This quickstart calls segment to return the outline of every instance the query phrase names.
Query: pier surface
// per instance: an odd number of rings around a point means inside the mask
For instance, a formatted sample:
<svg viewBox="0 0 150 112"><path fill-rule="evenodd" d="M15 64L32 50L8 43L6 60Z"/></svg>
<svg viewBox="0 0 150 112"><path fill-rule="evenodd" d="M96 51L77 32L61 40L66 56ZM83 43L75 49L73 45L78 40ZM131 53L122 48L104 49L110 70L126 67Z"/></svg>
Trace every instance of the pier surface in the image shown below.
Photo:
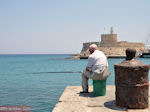
<svg viewBox="0 0 150 112"><path fill-rule="evenodd" d="M58 102L55 106L52 112L150 112L150 106L146 109L130 109L117 107L115 104L115 86L107 86L106 92L106 96L104 96L94 97L93 92L93 88L94 87L90 86L89 91L89 93L81 94L80 93L82 90L81 86L67 86L63 93ZM150 99L150 89L149 91L149 101Z"/></svg>

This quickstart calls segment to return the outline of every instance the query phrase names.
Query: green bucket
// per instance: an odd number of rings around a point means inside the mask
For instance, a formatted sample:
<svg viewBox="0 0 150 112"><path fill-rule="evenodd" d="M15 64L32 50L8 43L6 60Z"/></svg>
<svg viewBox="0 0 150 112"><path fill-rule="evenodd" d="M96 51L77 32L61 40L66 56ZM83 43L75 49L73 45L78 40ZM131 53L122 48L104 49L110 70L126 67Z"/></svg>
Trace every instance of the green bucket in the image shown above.
<svg viewBox="0 0 150 112"><path fill-rule="evenodd" d="M94 96L105 96L106 94L106 79L102 80L93 80L93 84Z"/></svg>

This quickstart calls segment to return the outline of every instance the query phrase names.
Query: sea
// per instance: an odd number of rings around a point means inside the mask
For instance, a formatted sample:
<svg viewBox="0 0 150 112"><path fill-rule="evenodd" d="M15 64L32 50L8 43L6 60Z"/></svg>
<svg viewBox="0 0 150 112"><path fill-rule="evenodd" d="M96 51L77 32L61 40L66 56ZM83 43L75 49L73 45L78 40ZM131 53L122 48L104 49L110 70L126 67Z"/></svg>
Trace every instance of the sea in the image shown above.
<svg viewBox="0 0 150 112"><path fill-rule="evenodd" d="M0 55L0 106L13 106L15 105L30 106L31 112L51 112L66 87L67 86L81 86L81 74L80 72L85 68L87 64L87 60L76 60L68 59L71 57L67 54L45 54L41 55ZM114 64L116 64L124 60L123 58L119 58L115 59L111 58L112 59L108 59L109 67L109 69L111 73L110 77L107 80L107 85L114 85ZM146 64L150 64L150 58L136 58ZM89 85L92 85L92 80L89 80Z"/></svg>

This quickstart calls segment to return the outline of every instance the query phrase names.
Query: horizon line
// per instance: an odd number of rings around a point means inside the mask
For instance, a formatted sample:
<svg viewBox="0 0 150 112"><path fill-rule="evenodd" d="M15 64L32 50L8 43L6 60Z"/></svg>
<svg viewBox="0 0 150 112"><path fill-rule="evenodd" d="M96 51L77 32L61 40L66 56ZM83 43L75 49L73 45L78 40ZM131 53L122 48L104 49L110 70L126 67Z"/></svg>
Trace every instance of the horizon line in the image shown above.
<svg viewBox="0 0 150 112"><path fill-rule="evenodd" d="M21 54L17 53L13 53L15 54L0 54L1 55L65 55L63 54L67 55L76 54L78 53L45 53L39 54L41 53L29 54L31 53L27 54L29 53L24 54L20 53Z"/></svg>

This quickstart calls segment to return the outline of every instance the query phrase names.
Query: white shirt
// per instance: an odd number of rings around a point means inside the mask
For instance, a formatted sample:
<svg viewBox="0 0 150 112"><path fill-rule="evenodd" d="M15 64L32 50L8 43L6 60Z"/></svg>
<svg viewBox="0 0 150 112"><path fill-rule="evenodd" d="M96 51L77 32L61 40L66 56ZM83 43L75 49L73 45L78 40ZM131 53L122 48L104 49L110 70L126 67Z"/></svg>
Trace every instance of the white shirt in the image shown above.
<svg viewBox="0 0 150 112"><path fill-rule="evenodd" d="M98 50L96 50L89 56L88 60L88 64L87 67L93 68L92 69L93 72L98 72L105 66L109 67L108 66L108 64L107 59L104 53Z"/></svg>

